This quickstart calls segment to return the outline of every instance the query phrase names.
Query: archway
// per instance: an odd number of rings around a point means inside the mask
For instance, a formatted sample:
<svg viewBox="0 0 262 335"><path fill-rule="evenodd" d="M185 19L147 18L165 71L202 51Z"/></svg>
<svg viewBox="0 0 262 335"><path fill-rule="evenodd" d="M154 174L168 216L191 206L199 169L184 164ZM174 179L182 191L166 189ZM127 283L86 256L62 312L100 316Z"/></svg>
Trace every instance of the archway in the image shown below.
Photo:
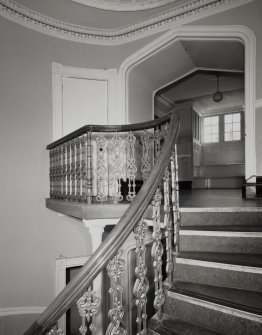
<svg viewBox="0 0 262 335"><path fill-rule="evenodd" d="M136 117L139 122L139 115L131 112L129 103L132 92L132 87L130 79L136 68L143 63L146 69L158 64L157 57L167 57L170 50L176 50L177 60L178 70L181 60L181 56L177 47L179 41L188 39L199 41L240 41L244 44L245 50L245 118L245 158L246 162L245 169L245 178L248 179L256 175L256 160L255 137L255 111L254 107L255 97L255 36L251 30L243 26L234 26L210 27L182 27L176 28L164 34L129 57L122 63L119 72L119 106L120 110L124 111L124 123L134 122ZM191 72L196 70L196 68L190 67L188 63L183 63L176 75L178 79L186 75ZM144 106L147 110L145 116L148 119L152 118L153 112L150 117L149 109L150 104L149 99L153 105L153 90L150 97L150 91L147 95L147 100ZM145 88L148 82L143 82ZM170 62L165 64L170 67ZM153 76L153 80L157 80L156 77ZM163 69L163 76L166 74ZM132 114L132 120L130 117Z"/></svg>

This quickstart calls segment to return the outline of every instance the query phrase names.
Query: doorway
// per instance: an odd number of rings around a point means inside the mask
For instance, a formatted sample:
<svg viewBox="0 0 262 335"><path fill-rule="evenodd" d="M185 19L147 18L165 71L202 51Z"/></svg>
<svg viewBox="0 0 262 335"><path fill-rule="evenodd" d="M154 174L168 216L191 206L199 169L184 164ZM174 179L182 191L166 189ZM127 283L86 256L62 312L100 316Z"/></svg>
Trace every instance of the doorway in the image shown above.
<svg viewBox="0 0 262 335"><path fill-rule="evenodd" d="M255 133L255 114L254 106L255 84L255 40L251 31L245 27L213 27L179 27L163 35L126 59L121 66L119 71L120 87L120 105L125 109L125 114L126 122L139 122L148 120L154 118L154 97L156 92L180 79L189 75L197 70L225 71L230 70L230 66L234 65L230 57L230 53L226 53L224 57L215 57L215 55L224 51L224 48L216 48L212 57L199 57L199 62L196 63L190 58L186 49L194 42L193 55L199 55L205 43L210 46L210 43L220 47L224 42L229 46L236 44L244 46L244 89L245 137L245 179L248 179L256 174ZM140 77L144 78L140 86L138 83ZM139 102L143 108L138 109L137 106ZM217 60L214 64L213 60Z"/></svg>

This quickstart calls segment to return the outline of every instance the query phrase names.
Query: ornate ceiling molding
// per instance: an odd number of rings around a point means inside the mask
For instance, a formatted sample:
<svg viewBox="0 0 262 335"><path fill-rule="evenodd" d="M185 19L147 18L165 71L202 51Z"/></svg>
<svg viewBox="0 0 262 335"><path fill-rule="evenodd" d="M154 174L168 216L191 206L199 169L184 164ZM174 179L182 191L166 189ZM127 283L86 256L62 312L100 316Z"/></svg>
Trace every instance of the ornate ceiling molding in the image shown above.
<svg viewBox="0 0 262 335"><path fill-rule="evenodd" d="M0 15L12 21L20 24L24 26L51 36L73 41L90 44L111 45L119 45L157 33L210 15L254 1L255 0L195 0L185 5L180 6L172 10L164 12L138 23L128 26L116 29L95 29L83 26L80 26L57 20L27 8L19 4L12 0L0 0Z"/></svg>
<svg viewBox="0 0 262 335"><path fill-rule="evenodd" d="M134 11L150 9L159 7L175 2L179 1L177 0L139 0L130 0L129 2L125 0L126 1L120 0L71 0L71 1L82 4L88 6L102 9L106 10L121 11Z"/></svg>

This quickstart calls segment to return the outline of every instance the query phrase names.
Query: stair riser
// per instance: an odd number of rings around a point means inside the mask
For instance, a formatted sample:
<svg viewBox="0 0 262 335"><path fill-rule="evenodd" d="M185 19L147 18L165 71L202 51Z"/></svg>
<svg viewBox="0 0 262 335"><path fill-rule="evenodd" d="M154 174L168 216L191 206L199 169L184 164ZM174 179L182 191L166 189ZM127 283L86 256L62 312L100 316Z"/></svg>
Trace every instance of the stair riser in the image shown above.
<svg viewBox="0 0 262 335"><path fill-rule="evenodd" d="M180 242L179 246L180 252L189 252L193 251L198 252L211 252L234 253L245 253L262 254L262 237L257 237L259 238L247 236L248 237L234 236L212 236L190 235L182 235L183 233L182 231L179 240ZM211 234L214 232L210 232Z"/></svg>
<svg viewBox="0 0 262 335"><path fill-rule="evenodd" d="M207 327L211 327L216 330L225 334L236 335L248 335L246 334L258 335L262 335L262 316L260 322L249 317L243 313L233 312L236 310L225 308L215 304L210 304L197 299L191 299L190 297L186 297L186 302L182 300L175 295L172 295L167 298L164 308L165 313L182 320L195 323Z"/></svg>
<svg viewBox="0 0 262 335"><path fill-rule="evenodd" d="M246 226L251 225L255 225L262 226L262 212L181 212L181 227L186 226L239 226L244 225Z"/></svg>
<svg viewBox="0 0 262 335"><path fill-rule="evenodd" d="M216 268L194 265L183 264L179 264L175 263L174 268L174 274L175 280L203 284L218 286L235 288L253 291L258 292L262 292L262 286L261 273L256 273L239 271L220 268Z"/></svg>

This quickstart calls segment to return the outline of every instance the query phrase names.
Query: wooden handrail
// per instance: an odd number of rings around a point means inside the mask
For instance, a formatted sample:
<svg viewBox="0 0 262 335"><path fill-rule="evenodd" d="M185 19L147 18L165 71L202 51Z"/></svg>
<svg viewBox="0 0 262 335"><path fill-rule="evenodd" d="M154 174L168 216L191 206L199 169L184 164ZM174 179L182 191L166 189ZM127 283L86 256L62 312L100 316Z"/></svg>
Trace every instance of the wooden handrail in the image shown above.
<svg viewBox="0 0 262 335"><path fill-rule="evenodd" d="M141 123L122 125L87 125L80 128L76 130L54 142L53 142L45 147L49 150L55 147L71 140L77 137L82 135L87 132L117 132L136 131L143 130L156 127L161 125L170 120L171 113L169 113L163 117L153 120Z"/></svg>
<svg viewBox="0 0 262 335"><path fill-rule="evenodd" d="M23 334L25 335L44 335L71 306L81 295L103 269L110 260L118 251L121 246L131 233L149 205L162 178L166 167L173 152L179 129L179 118L177 113L172 113L170 117L170 130L168 135L162 148L162 152L158 158L150 175L138 194L112 231L85 264L79 272L69 283L39 317L35 323Z"/></svg>

